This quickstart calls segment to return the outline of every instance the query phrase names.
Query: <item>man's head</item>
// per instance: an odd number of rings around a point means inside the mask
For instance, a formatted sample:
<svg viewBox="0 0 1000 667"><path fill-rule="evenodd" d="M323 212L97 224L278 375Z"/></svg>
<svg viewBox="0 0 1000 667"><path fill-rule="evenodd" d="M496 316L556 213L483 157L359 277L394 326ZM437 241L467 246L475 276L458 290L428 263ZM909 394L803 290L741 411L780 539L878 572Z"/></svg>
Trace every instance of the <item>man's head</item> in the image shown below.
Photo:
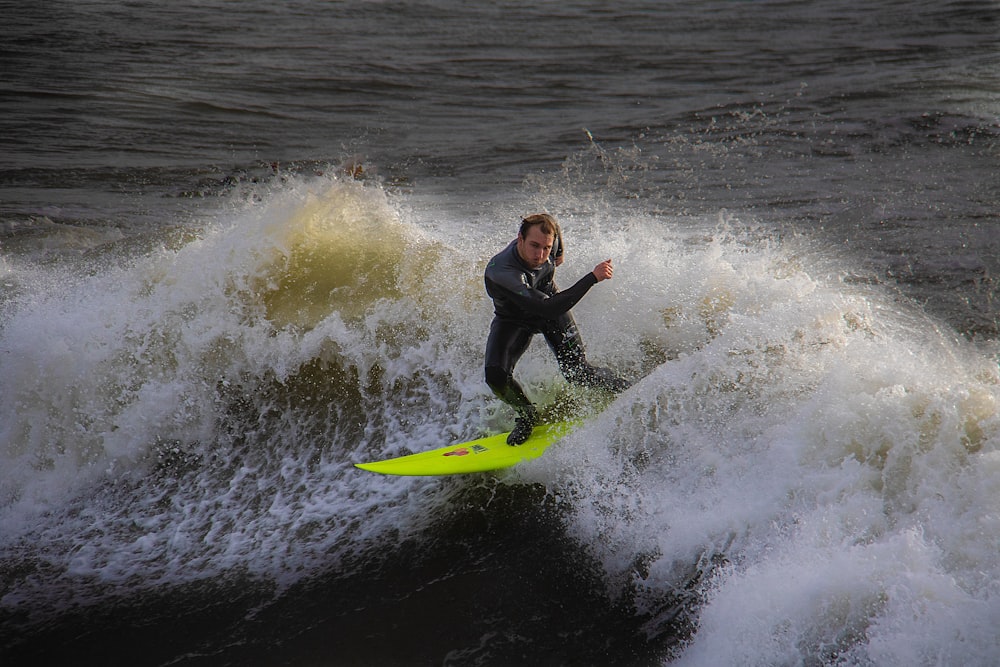
<svg viewBox="0 0 1000 667"><path fill-rule="evenodd" d="M517 240L517 250L522 261L532 269L537 269L547 261L552 250L558 231L558 226L555 220L551 215L542 213L527 216L522 221Z"/></svg>

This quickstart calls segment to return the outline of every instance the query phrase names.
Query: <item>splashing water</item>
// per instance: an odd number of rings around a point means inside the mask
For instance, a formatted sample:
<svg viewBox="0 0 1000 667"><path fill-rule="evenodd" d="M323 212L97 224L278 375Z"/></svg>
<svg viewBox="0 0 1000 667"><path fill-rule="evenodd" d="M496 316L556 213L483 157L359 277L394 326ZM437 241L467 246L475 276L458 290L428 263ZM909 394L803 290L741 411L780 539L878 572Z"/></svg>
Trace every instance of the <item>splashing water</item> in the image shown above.
<svg viewBox="0 0 1000 667"><path fill-rule="evenodd" d="M224 212L213 224L101 270L76 271L60 266L34 276L6 306L0 394L3 469L0 478L0 560L5 563L4 609L36 614L154 588L227 578L278 590L331 568L375 562L381 552L419 533L463 490L461 483L380 478L352 470L352 461L413 451L501 428L509 417L481 382L481 343L491 315L481 287L481 265L511 234L503 222L470 245L447 216L407 221L402 206L377 185L334 178L292 178L269 187L262 200ZM616 257L616 284L593 289L575 310L592 357L630 373L639 382L543 458L504 475L506 485L539 484L563 507L567 535L601 564L609 597L628 597L651 637L675 631L681 617L689 639L672 657L682 664L776 664L801 661L854 664L986 664L997 651L997 516L998 373L995 362L940 332L933 322L872 288L846 283L820 251L757 233L736 234L740 221L613 216L597 202L593 210L563 217L571 245L561 276L580 274L609 253ZM547 404L566 394L545 347L534 344L518 371L533 397Z"/></svg>

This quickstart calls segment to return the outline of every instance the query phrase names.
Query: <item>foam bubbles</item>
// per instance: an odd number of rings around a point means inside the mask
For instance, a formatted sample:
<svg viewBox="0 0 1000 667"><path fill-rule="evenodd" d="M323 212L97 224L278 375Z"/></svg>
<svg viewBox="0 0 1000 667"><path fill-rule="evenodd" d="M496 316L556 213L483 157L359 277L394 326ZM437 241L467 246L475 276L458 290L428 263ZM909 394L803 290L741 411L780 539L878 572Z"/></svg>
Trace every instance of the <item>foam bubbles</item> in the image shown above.
<svg viewBox="0 0 1000 667"><path fill-rule="evenodd" d="M16 579L4 597L6 607L78 604L117 591L209 580L237 572L279 588L341 563L375 560L380 549L421 529L451 497L447 482L374 476L352 469L353 461L428 448L510 425L510 412L492 397L481 378L482 349L491 314L481 283L483 262L513 237L513 223L498 213L472 235L466 221L435 208L410 210L379 186L348 180L291 178L270 188L260 202L226 211L185 242L138 253L113 268L83 271L5 266L5 276L20 286L6 308L1 365L0 557L48 574ZM559 281L570 283L609 255L616 259L616 279L595 286L574 310L591 359L630 374L637 383L543 457L504 476L509 483L539 482L567 508L566 535L602 563L609 596L628 595L654 635L669 631L681 606L693 632L677 659L683 664L875 663L880 664L986 664L996 647L1000 491L997 487L1000 381L995 363L875 286L842 283L828 258L803 243L785 244L726 215L711 220L619 215L598 211L561 216L569 248ZM549 352L539 340L517 370L530 395L543 405L569 397Z"/></svg>
<svg viewBox="0 0 1000 667"><path fill-rule="evenodd" d="M804 662L859 664L987 664L998 648L990 623L1000 609L990 583L1000 576L993 525L998 503L990 463L1000 440L997 404L1000 382L995 365L904 305L893 304L875 290L861 290L811 275L809 255L789 258L782 246L715 235L709 243L672 248L669 267L645 275L668 276L669 290L648 279L634 294L639 312L663 314L633 325L666 360L602 414L524 472L526 479L550 480L573 505L572 534L602 560L613 589L634 591L637 611L653 614L651 632L664 631L672 616L657 621L656 613L697 590L692 638L681 655L680 664L786 664Z"/></svg>
<svg viewBox="0 0 1000 667"><path fill-rule="evenodd" d="M350 462L440 436L442 415L459 415L447 423L460 428L476 401L465 401L453 378L462 376L464 347L450 345L458 318L441 314L451 306L438 298L420 299L428 277L439 271L433 244L400 218L380 188L348 180L320 178L275 182L262 200L220 211L216 220L183 243L139 254L115 269L77 272L62 266L9 307L2 338L0 417L3 444L0 489L3 558L10 562L44 562L48 581L25 576L12 586L5 599L12 609L31 600L36 609L86 601L114 591L208 579L236 571L279 584L335 564L341 556L364 551L371 540L389 530L401 537L394 517L381 522L379 515L403 510L421 496L421 481L375 480L356 474Z"/></svg>

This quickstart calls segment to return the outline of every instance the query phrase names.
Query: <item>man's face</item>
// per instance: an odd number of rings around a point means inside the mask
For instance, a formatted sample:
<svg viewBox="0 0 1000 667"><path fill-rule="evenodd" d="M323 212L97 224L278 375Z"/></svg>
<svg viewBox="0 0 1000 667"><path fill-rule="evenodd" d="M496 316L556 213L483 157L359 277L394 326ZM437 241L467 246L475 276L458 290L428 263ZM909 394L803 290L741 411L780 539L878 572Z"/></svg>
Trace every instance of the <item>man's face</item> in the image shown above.
<svg viewBox="0 0 1000 667"><path fill-rule="evenodd" d="M526 237L518 234L517 247L520 258L530 269L536 269L543 265L548 259L554 243L554 235L542 233L539 224L529 227Z"/></svg>

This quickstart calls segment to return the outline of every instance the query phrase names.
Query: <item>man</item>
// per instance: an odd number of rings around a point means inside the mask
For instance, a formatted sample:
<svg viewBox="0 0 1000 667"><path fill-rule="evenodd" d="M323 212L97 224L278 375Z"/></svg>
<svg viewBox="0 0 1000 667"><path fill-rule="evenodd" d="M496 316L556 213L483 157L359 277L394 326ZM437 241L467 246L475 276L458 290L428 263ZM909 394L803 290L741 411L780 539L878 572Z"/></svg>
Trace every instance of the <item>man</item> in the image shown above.
<svg viewBox="0 0 1000 667"><path fill-rule="evenodd" d="M490 260L485 272L486 291L493 300L495 312L486 347L485 364L486 382L497 396L516 410L518 416L514 428L508 438L508 445L519 445L528 439L537 420L537 411L513 376L513 368L526 350L534 334L542 334L555 355L561 372L569 382L616 392L623 391L629 384L608 370L591 366L587 361L582 341L570 310L595 284L613 276L612 259L604 260L567 290L559 291L553 280L555 268L563 262L563 245L558 224L550 214L535 214L523 219L517 238Z"/></svg>

